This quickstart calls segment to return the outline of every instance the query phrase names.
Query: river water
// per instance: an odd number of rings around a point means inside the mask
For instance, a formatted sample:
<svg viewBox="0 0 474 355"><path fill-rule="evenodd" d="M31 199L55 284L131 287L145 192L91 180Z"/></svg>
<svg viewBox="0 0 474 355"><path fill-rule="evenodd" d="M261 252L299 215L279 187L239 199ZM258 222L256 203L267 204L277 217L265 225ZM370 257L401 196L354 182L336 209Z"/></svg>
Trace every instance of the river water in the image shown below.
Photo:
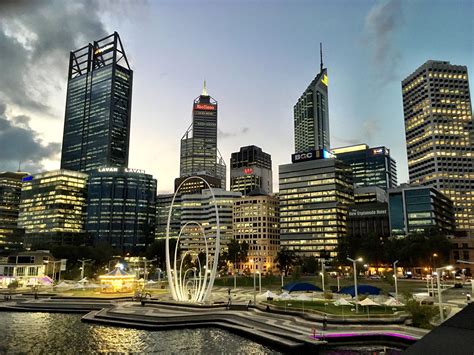
<svg viewBox="0 0 474 355"><path fill-rule="evenodd" d="M244 338L219 329L196 329L165 331L150 331L88 324L81 322L81 316L76 314L40 313L20 313L0 312L0 354L52 354L129 353L191 354L278 354L274 350Z"/></svg>

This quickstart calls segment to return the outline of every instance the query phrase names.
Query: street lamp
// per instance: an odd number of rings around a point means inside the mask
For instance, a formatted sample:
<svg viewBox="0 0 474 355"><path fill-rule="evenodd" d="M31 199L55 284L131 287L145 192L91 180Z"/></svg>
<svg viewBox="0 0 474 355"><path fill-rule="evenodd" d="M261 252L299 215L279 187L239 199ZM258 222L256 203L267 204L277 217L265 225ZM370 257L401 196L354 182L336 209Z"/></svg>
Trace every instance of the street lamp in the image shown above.
<svg viewBox="0 0 474 355"><path fill-rule="evenodd" d="M351 261L353 263L354 277L355 296L356 313L358 313L358 304L357 297L358 299L357 281L357 268L356 263L357 261L362 262L363 260L361 257L354 259L347 257L347 260Z"/></svg>
<svg viewBox="0 0 474 355"><path fill-rule="evenodd" d="M394 277L395 285L395 289L396 299L398 302L398 291L397 276L397 272L396 265L399 261L400 260L396 260L393 264Z"/></svg>
<svg viewBox="0 0 474 355"><path fill-rule="evenodd" d="M442 307L442 299L441 292L440 279L441 271L446 269L447 270L451 270L453 267L450 265L442 267L436 269L437 282L438 296L439 309L441 322L445 321L444 320L444 315Z"/></svg>
<svg viewBox="0 0 474 355"><path fill-rule="evenodd" d="M324 277L325 271L325 263L324 259L321 259L321 270L320 274L322 278L322 289L324 293L325 291L325 275Z"/></svg>
<svg viewBox="0 0 474 355"><path fill-rule="evenodd" d="M83 280L84 276L85 267L85 263L91 261L91 259L80 259L82 260L78 260L82 263L81 272L81 280Z"/></svg>
<svg viewBox="0 0 474 355"><path fill-rule="evenodd" d="M262 279L261 278L262 274L260 270L258 271L257 272L259 276L259 293L260 293L262 292L261 287L261 283Z"/></svg>

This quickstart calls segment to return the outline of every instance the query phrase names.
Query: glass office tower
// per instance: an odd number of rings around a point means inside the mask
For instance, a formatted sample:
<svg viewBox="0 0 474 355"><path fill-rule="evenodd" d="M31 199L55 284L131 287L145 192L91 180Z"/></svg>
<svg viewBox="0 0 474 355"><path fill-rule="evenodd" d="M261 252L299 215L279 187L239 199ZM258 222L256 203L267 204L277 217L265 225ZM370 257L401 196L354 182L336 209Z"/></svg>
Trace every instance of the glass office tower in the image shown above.
<svg viewBox="0 0 474 355"><path fill-rule="evenodd" d="M295 153L304 152L312 150L326 149L330 149L330 139L328 109L328 83L327 68L323 68L322 55L321 50L321 62L320 71L300 97L294 107L294 133Z"/></svg>
<svg viewBox="0 0 474 355"><path fill-rule="evenodd" d="M217 128L218 106L217 101L207 94L205 83L202 94L194 100L192 113L193 119L192 123L184 135L181 140L180 167L180 177L185 177L195 175L206 175L217 178L221 180L221 187L225 189L226 185L226 167L217 147Z"/></svg>
<svg viewBox="0 0 474 355"><path fill-rule="evenodd" d="M142 251L154 240L156 217L156 198L157 182L153 177L142 170L136 169L109 167L104 167L90 173L88 188L86 230L94 244L107 243L123 252L130 252L134 253Z"/></svg>
<svg viewBox="0 0 474 355"><path fill-rule="evenodd" d="M456 228L461 234L474 236L474 130L467 67L458 65L453 65L448 62L429 60L402 81L402 87L406 140L410 183L435 187L442 193L452 200L455 208Z"/></svg>
<svg viewBox="0 0 474 355"><path fill-rule="evenodd" d="M18 225L25 230L25 245L50 243L57 244L82 244L86 241L84 229L84 216L86 200L87 174L75 171L61 170L47 172L24 177L22 189Z"/></svg>
<svg viewBox="0 0 474 355"><path fill-rule="evenodd" d="M23 233L21 228L18 228L18 220L20 200L22 184L22 179L29 174L22 172L2 172L0 175L0 250L13 249L20 246L22 242Z"/></svg>
<svg viewBox="0 0 474 355"><path fill-rule="evenodd" d="M384 146L371 148L365 144L336 148L330 150L338 157L336 158L351 166L353 175L354 187L363 187L376 186L381 188L386 191L397 186L397 178L396 163L390 154L390 150Z"/></svg>
<svg viewBox="0 0 474 355"><path fill-rule="evenodd" d="M389 207L391 234L397 236L405 236L412 233L421 232L428 230L432 228L437 228L447 235L452 235L455 229L453 202L433 187L402 185L394 189L389 190Z"/></svg>
<svg viewBox="0 0 474 355"><path fill-rule="evenodd" d="M70 53L65 119L61 161L61 169L65 169L86 172L105 166L127 167L128 163L133 72L130 68L118 32Z"/></svg>
<svg viewBox="0 0 474 355"><path fill-rule="evenodd" d="M251 191L258 189L262 194L269 194L273 192L272 169L272 163L270 154L263 152L262 149L253 145L251 146L241 147L239 152L232 152L230 164L230 191L238 191L247 196Z"/></svg>

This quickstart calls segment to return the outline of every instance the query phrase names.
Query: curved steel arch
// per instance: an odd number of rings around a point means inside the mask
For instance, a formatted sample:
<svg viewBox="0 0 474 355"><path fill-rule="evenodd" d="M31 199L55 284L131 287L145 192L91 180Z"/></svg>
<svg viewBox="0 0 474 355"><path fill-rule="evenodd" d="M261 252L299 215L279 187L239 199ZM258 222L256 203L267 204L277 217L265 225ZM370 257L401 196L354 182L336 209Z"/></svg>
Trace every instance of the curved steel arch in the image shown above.
<svg viewBox="0 0 474 355"><path fill-rule="evenodd" d="M213 189L206 180L198 176L191 176L181 182L173 196L169 210L166 231L166 240L165 244L166 252L166 263L168 280L171 293L174 300L179 301L184 301L201 303L207 301L211 294L217 271L218 261L220 250L220 221L216 198ZM177 194L184 183L191 179L198 178L206 184L210 191L213 199L216 216L216 224L217 228L215 240L215 248L214 257L212 261L212 267L210 268L209 251L207 241L207 237L201 224L195 221L188 222L180 229L174 253L173 270L171 267L169 244L170 237L169 235L172 212ZM198 286L193 288L193 293L189 299L184 289L189 289L185 281L188 270L182 275L182 260L179 271L177 267L177 251L181 236L184 230L190 224L196 224L200 228L205 245L206 261L204 268L205 271L201 282L201 277ZM198 275L201 275L201 263L199 260L199 271ZM207 277L209 268L211 269L209 281ZM193 251L187 251L185 255L189 253Z"/></svg>

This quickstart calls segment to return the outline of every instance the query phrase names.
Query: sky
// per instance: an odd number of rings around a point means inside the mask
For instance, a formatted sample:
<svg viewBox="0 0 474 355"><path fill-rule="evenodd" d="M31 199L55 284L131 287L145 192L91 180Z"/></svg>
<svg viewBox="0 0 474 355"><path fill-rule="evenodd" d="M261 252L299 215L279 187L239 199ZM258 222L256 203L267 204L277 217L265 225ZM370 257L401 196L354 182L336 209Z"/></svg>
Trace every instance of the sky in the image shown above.
<svg viewBox="0 0 474 355"><path fill-rule="evenodd" d="M119 33L134 74L129 167L143 169L158 179L158 193L172 192L174 179L179 176L180 139L191 123L192 102L201 93L203 81L207 80L207 92L219 102L218 147L228 166L231 153L246 145L258 145L273 158L274 188L278 189L278 165L289 163L294 152L293 131L293 106L319 70L319 42L323 43L324 66L328 68L330 137L332 148L366 142L370 146L387 146L397 162L399 184L408 180L401 91L401 81L427 60L443 60L468 67L470 74L474 65L474 2L470 0L352 0L312 1L296 0L144 1L102 0L50 1L0 0L0 171L21 169L32 173L59 168L64 116L69 52L115 31Z"/></svg>

